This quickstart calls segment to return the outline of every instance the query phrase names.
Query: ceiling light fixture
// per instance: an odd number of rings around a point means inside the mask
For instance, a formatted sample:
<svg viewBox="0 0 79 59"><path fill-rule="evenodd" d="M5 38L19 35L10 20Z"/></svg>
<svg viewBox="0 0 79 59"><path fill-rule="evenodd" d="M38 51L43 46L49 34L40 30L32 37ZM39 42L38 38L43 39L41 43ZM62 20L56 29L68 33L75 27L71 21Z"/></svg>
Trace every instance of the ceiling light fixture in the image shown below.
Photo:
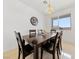
<svg viewBox="0 0 79 59"><path fill-rule="evenodd" d="M53 7L50 0L44 0L43 3L46 4L47 4L47 13L49 17L52 17L53 9Z"/></svg>
<svg viewBox="0 0 79 59"><path fill-rule="evenodd" d="M48 7L48 15L51 16L52 16L53 8L50 2L50 0L49 0Z"/></svg>

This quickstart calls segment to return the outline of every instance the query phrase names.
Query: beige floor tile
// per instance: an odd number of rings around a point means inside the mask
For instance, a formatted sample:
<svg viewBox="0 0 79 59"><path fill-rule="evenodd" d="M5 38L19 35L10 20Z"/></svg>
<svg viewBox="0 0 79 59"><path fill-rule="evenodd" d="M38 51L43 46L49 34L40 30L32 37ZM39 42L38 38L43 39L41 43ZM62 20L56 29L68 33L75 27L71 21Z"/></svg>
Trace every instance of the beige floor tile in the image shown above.
<svg viewBox="0 0 79 59"><path fill-rule="evenodd" d="M75 53L74 55L75 51L74 53L75 48L74 50L75 47L74 44L69 44L71 43L64 42L63 45L63 49L64 55L62 55L61 59L70 59L74 59L75 55L74 57ZM3 53L3 59L18 59L18 49L14 49ZM44 55L43 59L52 59L52 55L51 55L48 53L44 51ZM33 59L33 54L32 54L27 57L25 58L28 59ZM66 54L70 55L72 57L70 58L69 58Z"/></svg>

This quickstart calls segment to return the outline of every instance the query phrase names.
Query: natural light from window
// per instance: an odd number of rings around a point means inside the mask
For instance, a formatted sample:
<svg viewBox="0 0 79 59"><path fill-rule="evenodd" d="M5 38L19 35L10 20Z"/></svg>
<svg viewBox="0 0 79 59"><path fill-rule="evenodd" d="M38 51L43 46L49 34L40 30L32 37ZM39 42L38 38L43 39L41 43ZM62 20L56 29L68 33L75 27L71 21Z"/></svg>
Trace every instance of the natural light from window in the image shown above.
<svg viewBox="0 0 79 59"><path fill-rule="evenodd" d="M70 28L71 26L71 18L69 17L65 17L61 18L53 20L53 26L57 26L61 28Z"/></svg>

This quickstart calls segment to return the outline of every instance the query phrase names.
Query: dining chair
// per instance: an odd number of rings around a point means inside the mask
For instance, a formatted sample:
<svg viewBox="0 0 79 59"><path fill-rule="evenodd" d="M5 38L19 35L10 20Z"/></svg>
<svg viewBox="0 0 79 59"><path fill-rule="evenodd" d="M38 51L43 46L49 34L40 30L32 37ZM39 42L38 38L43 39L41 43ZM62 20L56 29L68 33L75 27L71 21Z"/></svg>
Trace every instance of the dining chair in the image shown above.
<svg viewBox="0 0 79 59"><path fill-rule="evenodd" d="M52 54L53 57L53 59L55 59L56 47L58 42L58 35L60 34L57 32L54 38L52 37L50 38L50 43L49 44L47 43L41 46L41 59L43 59L43 50L44 50L49 53ZM52 44L51 42L53 42ZM51 43L51 44L50 43ZM52 47L51 46L52 46Z"/></svg>
<svg viewBox="0 0 79 59"><path fill-rule="evenodd" d="M29 31L29 37L36 37L36 30L32 29L30 30Z"/></svg>
<svg viewBox="0 0 79 59"><path fill-rule="evenodd" d="M56 30L55 29L51 29L50 32L51 34L56 33Z"/></svg>
<svg viewBox="0 0 79 59"><path fill-rule="evenodd" d="M39 30L38 31L38 35L39 35L43 34L43 30L41 29Z"/></svg>
<svg viewBox="0 0 79 59"><path fill-rule="evenodd" d="M59 31L58 38L58 42L56 47L57 55L58 59L59 59L59 53L61 56L62 46L62 39L63 31L61 31L60 33ZM51 37L48 42L50 42L45 44L44 45L44 46L47 50L47 48L50 49L51 48L53 43L55 42L55 38L53 39L51 38L53 37Z"/></svg>
<svg viewBox="0 0 79 59"><path fill-rule="evenodd" d="M20 55L22 55L22 59L26 59L24 58L26 57L32 53L33 53L33 47L29 44L25 45L25 40L22 40L20 33L20 32L13 31L15 32L16 40L17 38L18 48L18 59L20 59Z"/></svg>
<svg viewBox="0 0 79 59"><path fill-rule="evenodd" d="M59 34L58 40L59 39L57 46L58 54L62 55L61 54L62 48L62 40L63 32L62 30Z"/></svg>

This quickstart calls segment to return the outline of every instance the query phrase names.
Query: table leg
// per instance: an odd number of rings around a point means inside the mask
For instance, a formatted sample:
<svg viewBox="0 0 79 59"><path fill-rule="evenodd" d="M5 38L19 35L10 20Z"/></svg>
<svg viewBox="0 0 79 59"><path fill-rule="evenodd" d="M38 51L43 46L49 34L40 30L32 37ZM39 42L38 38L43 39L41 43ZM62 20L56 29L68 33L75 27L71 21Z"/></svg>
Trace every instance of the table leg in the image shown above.
<svg viewBox="0 0 79 59"><path fill-rule="evenodd" d="M34 59L39 59L38 47L37 45L34 45Z"/></svg>

